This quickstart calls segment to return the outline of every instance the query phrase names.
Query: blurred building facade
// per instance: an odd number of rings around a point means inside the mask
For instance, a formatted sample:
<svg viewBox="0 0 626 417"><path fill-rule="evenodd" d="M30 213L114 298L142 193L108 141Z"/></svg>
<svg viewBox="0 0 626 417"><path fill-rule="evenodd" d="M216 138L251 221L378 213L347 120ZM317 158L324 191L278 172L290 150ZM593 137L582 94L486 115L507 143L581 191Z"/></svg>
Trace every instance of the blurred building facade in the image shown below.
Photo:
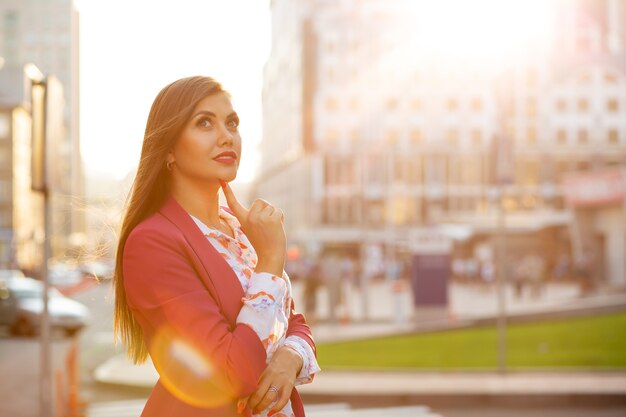
<svg viewBox="0 0 626 417"><path fill-rule="evenodd" d="M599 218L607 208L613 221L597 220L612 227L594 227L569 203L564 186L565 177L576 173L622 170L626 167L626 4L617 0L554 1L555 35L539 47L523 51L521 60L494 74L480 67L468 68L449 67L422 53L414 36L416 6L407 1L271 1L273 29L272 50L265 69L263 102L264 120L261 171L253 192L285 209L290 242L312 252L334 247L358 255L367 247L378 246L389 259L400 256L409 248L412 232L435 225L444 226L457 241L457 256L470 256L482 242L490 243L497 228L497 204L506 207L510 259L527 254L545 255L550 263L562 253L592 245L604 281L620 286L626 285L626 261L615 254L626 253L626 213L623 200L596 207ZM512 152L510 178L499 201L493 171L493 138L499 136L508 137Z"/></svg>
<svg viewBox="0 0 626 417"><path fill-rule="evenodd" d="M0 268L19 268L35 273L40 267L43 260L44 218L43 198L42 194L33 192L31 188L32 119L31 114L30 81L21 68L0 70ZM57 140L61 140L63 131L56 128L63 123L63 114L52 111L49 115L50 120L48 137L52 138L55 134ZM50 104L62 109L63 101ZM59 95L52 94L49 99L59 99ZM63 90L58 81L56 87ZM51 79L50 83L56 83Z"/></svg>
<svg viewBox="0 0 626 417"><path fill-rule="evenodd" d="M84 210L79 208L84 196L84 181L79 142L79 72L78 13L73 0L7 0L0 2L0 55L4 68L11 71L17 69L21 70L26 63L33 63L46 75L52 75L59 80L62 86L64 104L51 110L55 112L62 111L62 123L60 127L63 131L61 138L55 142L54 149L55 156L52 177L55 182L50 190L53 210L52 219L52 248L53 256L62 257L69 246L79 241L85 230Z"/></svg>

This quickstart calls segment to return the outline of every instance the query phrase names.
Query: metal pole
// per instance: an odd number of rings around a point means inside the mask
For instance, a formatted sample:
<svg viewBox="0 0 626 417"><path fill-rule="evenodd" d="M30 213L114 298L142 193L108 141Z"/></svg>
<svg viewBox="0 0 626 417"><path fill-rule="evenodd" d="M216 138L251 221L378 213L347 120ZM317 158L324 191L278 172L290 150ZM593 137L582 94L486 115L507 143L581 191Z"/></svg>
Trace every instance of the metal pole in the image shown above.
<svg viewBox="0 0 626 417"><path fill-rule="evenodd" d="M502 206L503 185L497 185L497 231L496 240L497 244L496 251L496 278L498 309L497 329L498 337L498 371L502 373L506 372L506 311L505 288L505 256L506 252L505 217L505 212Z"/></svg>
<svg viewBox="0 0 626 417"><path fill-rule="evenodd" d="M44 224L43 259L41 273L41 278L43 282L43 292L42 296L43 308L40 329L40 384L39 389L40 405L39 416L44 417L52 417L52 376L48 295L50 289L48 275L48 260L50 256L50 223L51 216L49 200L49 190L47 182L47 165L46 161L47 155L46 151L47 143L47 79L35 65L27 64L24 68L24 72L31 82L31 113L32 127L31 132L32 136L31 149L32 156L31 161L31 187L34 192L40 192L43 198Z"/></svg>
<svg viewBox="0 0 626 417"><path fill-rule="evenodd" d="M48 190L43 191L45 224L44 227L45 232L44 245L44 256L42 272L42 279L44 284L43 307L43 311L41 323L41 365L40 370L41 374L40 379L40 417L51 417L52 397L51 399L52 388L51 384L52 378L51 353L50 332L48 302L48 295L50 286L48 276L48 260L50 257L50 220L51 216Z"/></svg>

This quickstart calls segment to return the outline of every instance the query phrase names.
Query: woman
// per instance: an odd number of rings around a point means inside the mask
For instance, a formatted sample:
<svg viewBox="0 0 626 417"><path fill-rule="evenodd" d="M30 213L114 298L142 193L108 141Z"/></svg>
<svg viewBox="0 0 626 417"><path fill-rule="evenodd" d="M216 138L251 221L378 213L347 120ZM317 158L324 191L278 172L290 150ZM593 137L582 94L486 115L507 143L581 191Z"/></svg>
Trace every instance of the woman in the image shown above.
<svg viewBox="0 0 626 417"><path fill-rule="evenodd" d="M251 416L305 416L302 403L294 385L311 382L318 369L311 332L302 315L295 313L288 276L284 272L286 241L281 210L262 200L256 200L248 210L238 202L227 182L235 179L241 155L241 140L238 130L238 117L232 107L229 96L215 80L207 77L189 77L171 83L157 95L148 118L139 166L122 226L116 261L115 282L116 294L114 327L135 363L144 362L149 354L160 376L141 416ZM231 211L218 206L218 192L222 188Z"/></svg>

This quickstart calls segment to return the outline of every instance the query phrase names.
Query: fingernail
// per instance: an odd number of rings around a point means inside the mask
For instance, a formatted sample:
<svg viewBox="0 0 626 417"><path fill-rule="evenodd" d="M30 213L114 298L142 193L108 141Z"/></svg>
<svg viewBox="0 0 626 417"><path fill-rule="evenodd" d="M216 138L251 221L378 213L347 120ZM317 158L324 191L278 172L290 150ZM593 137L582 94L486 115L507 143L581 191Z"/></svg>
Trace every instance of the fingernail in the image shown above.
<svg viewBox="0 0 626 417"><path fill-rule="evenodd" d="M226 182L222 180L219 180L222 188L225 188L226 186Z"/></svg>
<svg viewBox="0 0 626 417"><path fill-rule="evenodd" d="M267 415L269 417L274 416L272 415L276 414L277 411L273 410L270 410Z"/></svg>
<svg viewBox="0 0 626 417"><path fill-rule="evenodd" d="M255 414L259 414L260 410L256 409L254 409L252 413Z"/></svg>
<svg viewBox="0 0 626 417"><path fill-rule="evenodd" d="M241 414L245 406L242 400L239 400L237 404L237 413L240 414Z"/></svg>

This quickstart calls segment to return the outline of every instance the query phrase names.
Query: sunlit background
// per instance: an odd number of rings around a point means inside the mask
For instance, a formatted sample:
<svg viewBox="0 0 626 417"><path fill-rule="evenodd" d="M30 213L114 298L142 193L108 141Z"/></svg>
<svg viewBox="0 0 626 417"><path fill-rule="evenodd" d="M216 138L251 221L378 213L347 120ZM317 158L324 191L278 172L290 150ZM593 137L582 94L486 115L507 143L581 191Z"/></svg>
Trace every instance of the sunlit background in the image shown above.
<svg viewBox="0 0 626 417"><path fill-rule="evenodd" d="M600 392L624 395L626 359L626 129L626 0L113 0L0 0L0 268L37 277L45 263L42 195L31 191L31 159L41 108L30 91L39 84L23 66L34 63L47 77L47 130L51 216L50 282L67 296L86 304L99 321L81 331L83 397L89 402L130 399L137 415L148 393L110 385L131 383L149 389L158 374L150 367L131 367L112 345L110 275L124 203L136 172L149 107L161 87L190 74L214 76L231 94L242 123L243 157L234 189L244 203L262 197L285 210L288 241L287 271L292 279L297 309L304 312L319 341L322 372L316 386L362 394L377 382L333 383L333 371L384 369L390 381L403 379L393 372L485 371L485 386L498 386L488 372L531 371L531 385L539 382L532 372L558 369L566 376L542 386L599 386ZM165 337L159 354L176 356L188 380L212 375L212 362L184 342ZM25 364L36 345L19 345L8 333L0 339L0 352L20 352ZM603 370L614 370L612 383L588 379L568 380L569 372L582 369L596 377ZM28 409L28 400L14 400L11 416ZM470 382L442 377L441 386L457 387ZM181 390L181 396L195 401L216 399ZM28 388L37 372L24 372L20 387ZM15 399L13 388L0 385L0 397ZM176 373L165 377L172 388L182 377ZM302 392L317 400L315 388L302 387ZM0 358L0 372L13 365ZM408 384L419 388L422 373ZM506 313L512 323L507 330L502 319ZM0 284L0 301L9 293ZM425 329L441 332L424 336Z"/></svg>

